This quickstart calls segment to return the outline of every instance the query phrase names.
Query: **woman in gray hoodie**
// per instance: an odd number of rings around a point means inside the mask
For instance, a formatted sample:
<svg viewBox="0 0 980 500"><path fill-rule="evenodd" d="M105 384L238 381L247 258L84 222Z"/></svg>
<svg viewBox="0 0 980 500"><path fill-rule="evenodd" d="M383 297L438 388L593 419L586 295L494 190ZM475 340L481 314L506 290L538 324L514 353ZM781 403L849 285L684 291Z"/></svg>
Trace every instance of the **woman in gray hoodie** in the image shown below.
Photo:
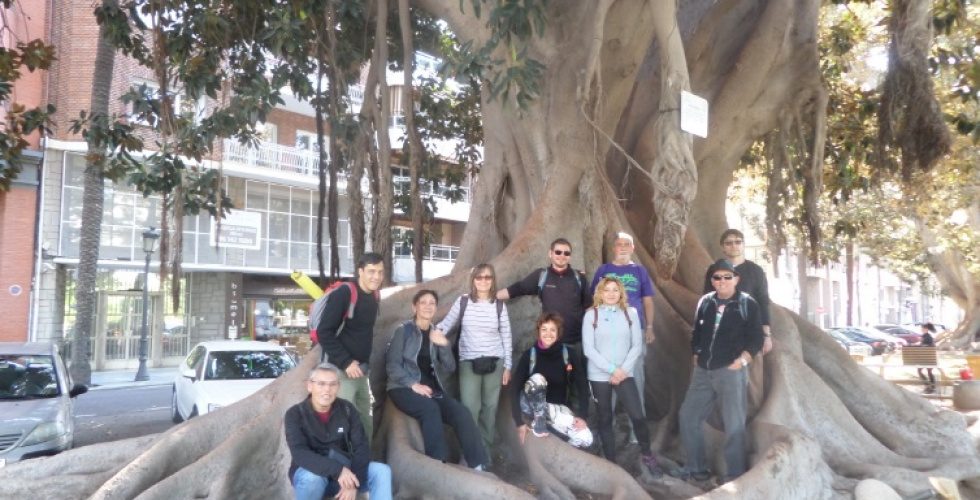
<svg viewBox="0 0 980 500"><path fill-rule="evenodd" d="M639 390L632 375L634 366L642 353L644 339L636 309L627 305L626 292L622 284L614 278L606 277L599 281L595 291L593 307L586 311L583 321L583 349L588 361L588 375L598 414L598 432L605 457L612 462L617 461L613 425L613 413L612 396L614 391L626 409L641 449L641 460L654 476L662 476L662 471L652 452L649 433L639 396Z"/></svg>

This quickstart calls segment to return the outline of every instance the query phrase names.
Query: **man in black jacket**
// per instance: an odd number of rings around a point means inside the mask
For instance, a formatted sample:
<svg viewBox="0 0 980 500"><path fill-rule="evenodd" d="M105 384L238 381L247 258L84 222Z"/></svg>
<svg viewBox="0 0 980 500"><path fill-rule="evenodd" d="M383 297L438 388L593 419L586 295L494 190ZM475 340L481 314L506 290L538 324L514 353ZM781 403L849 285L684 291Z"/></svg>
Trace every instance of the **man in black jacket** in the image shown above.
<svg viewBox="0 0 980 500"><path fill-rule="evenodd" d="M759 306L750 295L736 291L740 275L729 261L722 259L713 266L714 272L711 278L715 291L702 297L699 302L691 341L694 369L689 387L679 413L680 433L685 448L687 461L685 467L671 471L671 476L704 480L709 478L702 425L717 402L720 408L726 436L724 453L727 469L726 480L734 479L747 471L745 425L747 405L748 366L754 355L761 350L764 340Z"/></svg>
<svg viewBox="0 0 980 500"><path fill-rule="evenodd" d="M372 398L368 380L369 363L373 342L374 328L379 309L377 293L384 277L384 264L381 254L367 253L357 260L357 280L352 283L356 288L356 292L347 286L341 286L330 293L317 328L317 336L328 361L341 369L340 378L343 383L338 397L353 402L360 414L368 438L373 437ZM353 313L349 314L349 307L354 304Z"/></svg>
<svg viewBox="0 0 980 500"><path fill-rule="evenodd" d="M738 291L748 293L758 303L765 337L762 353L767 354L772 348L770 325L770 300L767 277L764 270L758 265L750 260L745 259L744 252L744 236L742 232L736 229L728 229L722 233L719 242L723 253L728 261L732 263L739 276ZM711 280L715 270L711 265L705 274L703 292L706 294L714 291Z"/></svg>
<svg viewBox="0 0 980 500"><path fill-rule="evenodd" d="M563 322L564 344L577 347L581 353L582 321L586 309L591 307L593 300L582 272L571 267L570 260L572 253L571 243L566 238L558 238L552 242L549 257L552 263L549 267L534 270L522 280L498 291L496 297L499 301L530 295L536 295L540 298L543 313L552 312L561 316ZM543 283L541 273L545 273Z"/></svg>
<svg viewBox="0 0 980 500"><path fill-rule="evenodd" d="M289 473L298 500L320 500L327 494L341 500L353 500L358 492L369 492L371 500L388 500L392 499L391 470L387 465L370 461L369 444L356 409L350 402L337 397L341 385L340 370L330 363L321 363L310 372L306 384L310 397L288 409L285 415L285 435L292 458Z"/></svg>

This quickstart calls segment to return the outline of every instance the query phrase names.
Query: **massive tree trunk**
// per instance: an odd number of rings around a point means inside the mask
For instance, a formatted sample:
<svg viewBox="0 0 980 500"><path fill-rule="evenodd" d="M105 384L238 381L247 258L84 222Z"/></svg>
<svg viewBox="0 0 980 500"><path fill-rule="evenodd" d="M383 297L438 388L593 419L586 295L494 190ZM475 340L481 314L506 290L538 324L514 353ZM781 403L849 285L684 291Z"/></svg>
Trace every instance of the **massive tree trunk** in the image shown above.
<svg viewBox="0 0 980 500"><path fill-rule="evenodd" d="M570 0L550 2L547 31L529 43L529 54L546 65L536 100L520 112L511 101L483 98L486 161L475 190L471 214L454 274L425 284L444 296L444 310L466 287L469 267L480 262L494 263L500 283L511 283L546 262L549 241L563 235L576 247L576 267L595 270L616 230L637 235L637 260L655 271L657 341L647 355L647 410L657 450L668 459L684 461L676 435L676 415L690 377L689 325L714 242L725 226L724 202L732 173L748 144L777 126L786 113L800 112L821 94L816 48L817 1L692 1L679 5L678 24L658 18L669 5L633 0L583 2ZM753 468L731 486L707 492L672 479L633 478L621 468L553 440L532 439L521 448L509 418L497 418L508 460L523 464L542 498L571 498L576 490L618 498L779 499L850 499L858 479L877 478L904 495L926 490L931 474L959 480L971 493L980 474L980 460L964 419L884 381L849 358L828 336L799 316L774 305L772 316L775 349L753 368L749 425ZM0 471L0 497L29 491L35 496L118 498L161 498L179 485L177 497L230 495L248 490L246 497L287 498L289 485L283 471L289 459L280 432L283 410L300 398L302 374L312 365L316 350L299 369L241 404L178 426L154 441L121 443L112 457L99 458L100 468L82 466L98 453L87 448ZM391 463L397 488L407 497L450 498L521 498L527 495L494 479L425 458L417 425L385 403L383 357L394 325L410 316L409 290L386 299L376 330L371 375L381 424L374 440L375 456ZM709 137L692 142L661 116L676 120L676 93L685 87L688 70L692 90L711 102ZM424 0L417 3L461 34L479 42L489 37L482 22L455 1ZM516 337L528 336L538 308L533 298L512 301L510 312ZM723 459L712 457L712 470L724 474ZM721 438L717 430L706 430L715 446ZM65 474L47 477L60 466Z"/></svg>
<svg viewBox="0 0 980 500"><path fill-rule="evenodd" d="M980 282L975 273L971 272L971 264L965 255L951 245L940 244L940 238L949 239L951 235L939 233L939 229L928 227L921 218L915 217L916 227L926 249L929 264L940 284L950 297L966 314L964 318L952 333L943 340L958 348L969 347L980 330ZM980 205L975 205L968 212L968 225L976 234L980 233Z"/></svg>

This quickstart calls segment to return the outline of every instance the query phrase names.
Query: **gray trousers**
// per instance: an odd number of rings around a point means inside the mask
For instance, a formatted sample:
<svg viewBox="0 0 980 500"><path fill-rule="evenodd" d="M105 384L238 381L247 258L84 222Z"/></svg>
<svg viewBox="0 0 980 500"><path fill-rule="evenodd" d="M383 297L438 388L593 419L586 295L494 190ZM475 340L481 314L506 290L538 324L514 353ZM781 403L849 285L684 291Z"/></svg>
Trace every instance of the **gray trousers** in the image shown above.
<svg viewBox="0 0 980 500"><path fill-rule="evenodd" d="M686 468L693 472L703 472L708 471L703 425L716 403L719 403L726 436L724 451L728 477L738 477L746 471L746 434L745 429L747 402L748 369L744 368L734 371L724 368L709 371L695 366L692 379L679 413L680 432L687 456Z"/></svg>

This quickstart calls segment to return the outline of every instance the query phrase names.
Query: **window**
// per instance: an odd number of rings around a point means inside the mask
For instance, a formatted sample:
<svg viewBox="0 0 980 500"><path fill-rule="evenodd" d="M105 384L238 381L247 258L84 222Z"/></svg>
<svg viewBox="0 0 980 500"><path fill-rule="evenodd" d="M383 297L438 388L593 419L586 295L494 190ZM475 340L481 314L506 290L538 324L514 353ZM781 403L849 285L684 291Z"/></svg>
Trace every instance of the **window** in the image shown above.
<svg viewBox="0 0 980 500"><path fill-rule="evenodd" d="M302 130L297 130L296 134L295 147L300 150L314 152L318 151L317 134L313 132ZM329 136L324 137L325 144L329 144Z"/></svg>
<svg viewBox="0 0 980 500"><path fill-rule="evenodd" d="M160 85L154 81L143 79L135 79L131 88L138 93L141 93L144 99L150 102L131 102L129 110L132 121L144 125L155 126L158 125L147 121L148 114L151 110L151 103L159 103L160 95ZM201 119L204 110L203 99L194 100L190 99L178 89L171 88L170 92L174 100L175 113L183 117L191 117L195 123Z"/></svg>
<svg viewBox="0 0 980 500"><path fill-rule="evenodd" d="M260 141L269 144L278 144L278 128L276 124L268 123L259 123L256 125L257 137Z"/></svg>

